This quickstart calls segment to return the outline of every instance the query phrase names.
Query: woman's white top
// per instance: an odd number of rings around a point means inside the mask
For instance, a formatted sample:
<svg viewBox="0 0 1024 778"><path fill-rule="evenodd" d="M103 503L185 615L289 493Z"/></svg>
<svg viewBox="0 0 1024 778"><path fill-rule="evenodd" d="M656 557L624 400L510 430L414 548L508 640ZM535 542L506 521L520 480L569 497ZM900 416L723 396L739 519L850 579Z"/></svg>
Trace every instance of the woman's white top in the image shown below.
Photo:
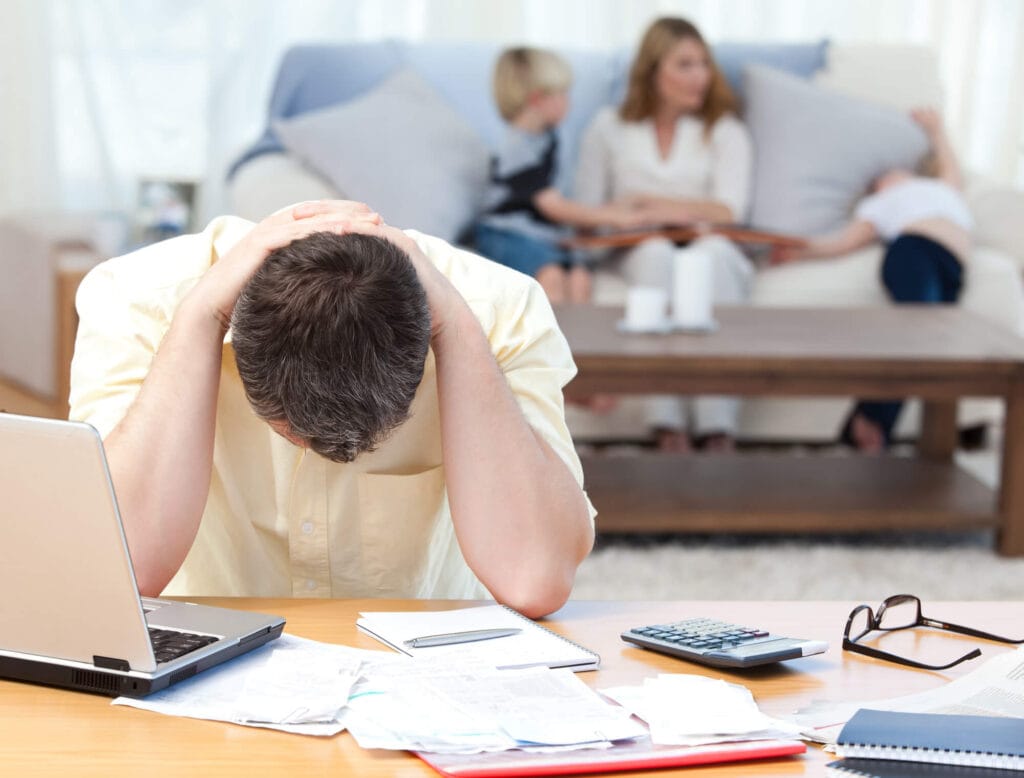
<svg viewBox="0 0 1024 778"><path fill-rule="evenodd" d="M940 179L915 177L889 187L862 200L856 209L855 218L872 224L882 239L887 242L894 240L908 225L927 219L943 218L970 232L974 226L974 221L966 202L960 191Z"/></svg>
<svg viewBox="0 0 1024 778"><path fill-rule="evenodd" d="M653 119L626 122L620 118L616 109L608 106L599 112L587 130L582 141L575 187L576 197L582 202L596 205L630 195L649 195L676 198L706 199L723 203L732 210L734 222L745 220L750 197L752 173L752 145L746 126L732 115L723 116L714 125L709 136L705 139L703 119L686 115L678 120L672 144L667 157L661 157Z"/></svg>

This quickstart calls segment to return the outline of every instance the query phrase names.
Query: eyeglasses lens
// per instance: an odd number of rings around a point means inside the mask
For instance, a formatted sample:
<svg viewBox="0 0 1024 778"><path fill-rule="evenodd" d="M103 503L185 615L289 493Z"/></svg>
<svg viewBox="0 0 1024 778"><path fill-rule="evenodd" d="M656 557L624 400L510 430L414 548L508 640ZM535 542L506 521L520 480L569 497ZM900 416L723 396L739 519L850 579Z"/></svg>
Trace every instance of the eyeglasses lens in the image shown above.
<svg viewBox="0 0 1024 778"><path fill-rule="evenodd" d="M871 628L870 618L871 612L868 608L862 607L852 614L850 618L849 637L852 641L856 641L865 635Z"/></svg>
<svg viewBox="0 0 1024 778"><path fill-rule="evenodd" d="M891 630L911 627L918 623L919 609L919 599L912 597L904 598L889 598L878 614L879 628L885 630Z"/></svg>

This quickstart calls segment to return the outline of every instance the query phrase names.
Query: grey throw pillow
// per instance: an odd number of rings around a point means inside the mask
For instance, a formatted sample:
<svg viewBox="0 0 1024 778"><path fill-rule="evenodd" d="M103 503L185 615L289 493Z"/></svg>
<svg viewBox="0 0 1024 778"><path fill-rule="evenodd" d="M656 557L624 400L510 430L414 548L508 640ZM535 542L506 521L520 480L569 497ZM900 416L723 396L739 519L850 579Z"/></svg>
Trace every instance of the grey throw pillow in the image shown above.
<svg viewBox="0 0 1024 778"><path fill-rule="evenodd" d="M839 228L849 220L855 202L865 195L873 178L893 167L914 168L929 148L927 137L908 115L888 107L828 91L792 75L761 66L751 66L745 71L746 119L755 147L755 162L751 223L759 227L798 235L822 234Z"/></svg>
<svg viewBox="0 0 1024 778"><path fill-rule="evenodd" d="M368 93L346 103L274 122L273 126L287 150L333 183L346 197L366 202L394 226L420 230L450 241L455 239L473 218L488 176L489 153L482 140L441 96L415 71L402 69Z"/></svg>

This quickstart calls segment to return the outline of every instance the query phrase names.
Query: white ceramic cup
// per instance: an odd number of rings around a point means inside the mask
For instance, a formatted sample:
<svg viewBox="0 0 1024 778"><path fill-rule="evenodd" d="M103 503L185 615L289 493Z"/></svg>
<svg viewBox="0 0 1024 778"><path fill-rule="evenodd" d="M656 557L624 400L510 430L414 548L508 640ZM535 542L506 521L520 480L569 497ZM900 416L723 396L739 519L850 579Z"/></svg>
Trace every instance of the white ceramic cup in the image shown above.
<svg viewBox="0 0 1024 778"><path fill-rule="evenodd" d="M662 288L645 286L631 287L627 292L624 322L626 329L637 331L657 330L665 327L668 302L668 292Z"/></svg>
<svg viewBox="0 0 1024 778"><path fill-rule="evenodd" d="M673 265L672 322L677 328L700 330L714 328L712 305L713 289L712 265L713 257L710 252L692 249L683 249L676 252Z"/></svg>

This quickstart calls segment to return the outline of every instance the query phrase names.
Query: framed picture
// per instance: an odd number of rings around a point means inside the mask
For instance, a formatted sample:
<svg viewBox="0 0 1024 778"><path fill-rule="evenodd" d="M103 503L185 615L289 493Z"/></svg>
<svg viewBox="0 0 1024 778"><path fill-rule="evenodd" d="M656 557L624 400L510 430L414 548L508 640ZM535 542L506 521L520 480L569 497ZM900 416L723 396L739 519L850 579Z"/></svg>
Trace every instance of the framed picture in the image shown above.
<svg viewBox="0 0 1024 778"><path fill-rule="evenodd" d="M141 179L139 183L136 219L140 241L150 243L183 234L192 230L194 225L197 185L196 181L156 179Z"/></svg>

